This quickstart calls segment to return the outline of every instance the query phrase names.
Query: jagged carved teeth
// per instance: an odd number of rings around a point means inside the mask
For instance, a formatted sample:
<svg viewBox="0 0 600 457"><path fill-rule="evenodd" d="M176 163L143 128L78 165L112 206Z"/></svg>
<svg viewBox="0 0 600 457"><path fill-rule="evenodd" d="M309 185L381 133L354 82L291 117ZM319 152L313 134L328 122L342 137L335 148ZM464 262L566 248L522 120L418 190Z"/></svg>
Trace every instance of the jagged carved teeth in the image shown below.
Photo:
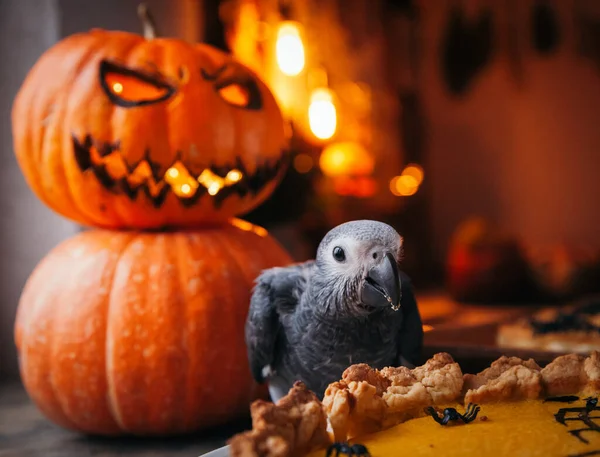
<svg viewBox="0 0 600 457"><path fill-rule="evenodd" d="M121 153L118 143L97 145L93 142L90 136L86 136L84 140L80 141L73 137L73 145L76 160L80 169L84 172L91 169L101 184L109 190L124 193L131 198L135 198L139 189L143 190L156 206L161 206L170 188L184 204L193 204L204 192L214 197L221 197L214 203L218 204L233 191L242 197L249 192L255 194L270 180L277 174L282 164L281 159L273 167L267 164L258 167L253 174L247 174L239 158L234 166L204 168L198 175L194 175L179 157L166 169L150 159L149 150L143 159L134 165L129 165Z"/></svg>

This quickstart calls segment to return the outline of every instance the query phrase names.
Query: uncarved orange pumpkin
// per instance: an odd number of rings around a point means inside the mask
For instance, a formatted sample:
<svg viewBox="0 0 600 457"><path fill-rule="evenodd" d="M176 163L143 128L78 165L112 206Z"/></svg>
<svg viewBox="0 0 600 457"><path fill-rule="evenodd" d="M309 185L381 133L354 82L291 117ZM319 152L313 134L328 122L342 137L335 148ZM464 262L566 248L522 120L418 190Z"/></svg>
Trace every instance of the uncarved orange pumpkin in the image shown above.
<svg viewBox="0 0 600 457"><path fill-rule="evenodd" d="M199 231L163 233L114 232L99 229L83 232L57 246L37 266L25 286L19 305L15 328L15 337L22 379L31 398L48 418L64 427L94 434L176 434L218 424L247 413L249 404L254 398L266 396L266 391L253 382L248 365L244 334L244 327L253 281L262 269L291 262L288 253L264 230L242 221L233 221L233 225Z"/></svg>
<svg viewBox="0 0 600 457"><path fill-rule="evenodd" d="M134 228L138 229L197 226L206 222L223 221L252 210L272 193L287 168L287 141L282 114L271 91L256 74L224 52L205 44L194 44L171 38L148 38L131 33L95 29L67 37L45 52L33 66L22 85L13 104L12 127L16 157L28 183L39 198L59 214L86 225L107 228Z"/></svg>

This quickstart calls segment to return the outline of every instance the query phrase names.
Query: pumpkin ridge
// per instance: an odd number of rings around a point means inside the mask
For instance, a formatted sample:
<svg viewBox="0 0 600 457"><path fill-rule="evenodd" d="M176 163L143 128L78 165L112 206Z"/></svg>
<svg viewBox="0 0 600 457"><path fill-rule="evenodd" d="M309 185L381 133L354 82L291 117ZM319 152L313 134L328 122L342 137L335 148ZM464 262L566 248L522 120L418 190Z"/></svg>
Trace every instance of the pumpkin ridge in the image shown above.
<svg viewBox="0 0 600 457"><path fill-rule="evenodd" d="M57 392L57 388L52 375L53 371L53 354L58 340L57 335L54 331L57 319L54 313L46 313L45 318L51 321L50 325L44 326L44 338L51 341L43 346L45 351L43 359L46 364L44 371L47 377L48 381L45 385L47 388L46 393L52 396L50 402L44 401L46 407L41 409L47 417L51 418L64 426L71 428L76 428L76 424L69 418ZM39 379L29 379L28 372L22 374L25 387L32 388L32 382L39 385ZM24 357L21 361L21 370L26 366L28 355L29 346L26 342L23 351ZM32 284L37 278L32 276L23 292L26 293L32 289ZM60 269L50 269L53 279L60 275ZM59 253L59 249L55 248L52 252L54 254ZM40 265L40 270L43 271L47 265ZM44 306L40 303L33 303L37 307ZM35 395L40 393L34 388ZM36 313L30 310L31 313L34 317ZM40 376L37 372L35 377L39 378ZM26 326L31 326L28 321ZM34 397L34 399L39 401L39 398ZM48 404L54 404L55 408ZM37 371L41 371L39 367Z"/></svg>
<svg viewBox="0 0 600 457"><path fill-rule="evenodd" d="M187 328L186 313L188 304L182 284L179 257L178 240L183 236L180 232L158 235L163 242L154 241L153 246L156 250L154 255L162 259L165 266L172 266L172 275L168 281L168 285L164 285L164 289L169 290L170 299L167 303L163 301L161 313L165 313L165 322L160 326L169 330L175 328L181 329L180 333L175 331L176 337L167 339L181 356L177 357L176 368L171 367L170 375L162 378L164 385L163 398L166 394L170 400L168 404L168 419L162 417L163 412L156 418L158 402L153 404L148 414L152 423L162 423L159 428L168 427L173 430L182 430L183 418L179 413L183 408L185 404L184 400L186 392L181 395L181 385L185 382L190 360L188 348L185 344L185 335ZM152 279L153 262L148 262L148 279ZM169 357L164 357L165 365L169 367ZM151 286L147 295L153 294ZM156 321L156 316L151 320Z"/></svg>
<svg viewBox="0 0 600 457"><path fill-rule="evenodd" d="M130 238L123 246L118 255L118 259L115 263L113 274L108 288L111 292L108 296L107 300L108 302L106 307L107 323L105 331L105 373L107 385L107 397L106 395L107 406L114 420L121 429L125 431L125 426L123 421L116 394L114 381L111 375L112 371L110 365L112 358L111 343L109 331L110 313L111 303L113 302L112 295L113 286L119 265L125 252L138 237L139 239L139 234L132 233L128 235Z"/></svg>
<svg viewBox="0 0 600 457"><path fill-rule="evenodd" d="M214 245L217 246L217 251L222 251L229 260L229 271L231 275L231 280L238 288L240 282L244 282L244 290L251 290L251 286L248 282L248 273L247 264L242 263L238 257L238 252L233 250L231 245L233 232L238 231L240 236L234 238L240 239L258 237L258 236L251 232L242 231L238 228L228 227L225 230L214 231ZM241 348L246 348L244 332L244 325L241 325L240 331L236 332L229 336L229 344L233 344ZM234 405L246 405L246 409L250 402L248 398L250 391L239 391L230 403ZM240 322L245 322L246 317L249 304L250 297L247 297L247 303L241 304L243 307L236 304L235 300L228 300L228 304L233 307L229 312L239 312L244 308L244 319ZM245 360L243 370L245 376L249 383L253 383L249 366ZM240 366L231 366L230 370L233 374L232 378L236 378L240 370ZM245 409L240 409L237 413L243 413ZM221 410L220 415L225 414ZM247 243L252 243L249 239ZM244 254L248 253L244 250Z"/></svg>
<svg viewBox="0 0 600 457"><path fill-rule="evenodd" d="M250 256L258 254L264 260L263 265L263 269L272 267L277 265L281 265L282 256L287 257L287 254L283 249L272 237L264 237L259 235L253 231L241 231L242 236L250 238L255 238L254 243L249 240L248 245L260 245L256 252L246 248L242 249L234 249L231 240L231 231L237 231L242 230L237 227L230 225L228 228L218 232L216 238L235 265L240 274L240 278L245 282L244 286L247 290L251 290L259 273L249 274L251 262ZM239 397L240 401L235 404L248 404L260 394L260 386L252 380L249 365L246 365L247 378L254 384L254 388L246 392L240 392ZM240 346L246 347L244 326L239 334ZM245 247L246 243L243 238L235 237L235 239L241 239L240 244ZM249 301L248 299L244 320L245 321L249 307ZM267 245L273 245L272 249ZM288 262L293 261L289 257Z"/></svg>
<svg viewBox="0 0 600 457"><path fill-rule="evenodd" d="M244 286L247 290L251 290L251 284L248 284L246 269L240 260L238 260L237 253L233 253L230 243L226 238L230 236L230 235L223 232L217 232L215 238L216 243L220 245L220 247L228 256L235 267L236 274L239 280L244 281ZM238 405L246 403L251 403L247 397L248 392L239 391L234 404ZM242 331L236 335L237 343L242 347L246 347L244 332L242 327ZM249 365L248 367L248 377L250 378ZM245 305L249 308L249 302ZM232 271L235 269L230 267ZM244 321L246 317L244 316Z"/></svg>
<svg viewBox="0 0 600 457"><path fill-rule="evenodd" d="M195 353L189 340L189 303L187 289L187 284L184 284L184 274L188 269L185 264L188 256L182 254L191 252L190 237L184 233L177 233L175 240L176 263L178 272L178 280L185 309L181 314L183 317L185 328L184 332L182 332L183 346L187 352L188 356L186 359L185 368L182 368L185 372L183 377L185 381L186 388L183 390L181 398L181 410L185 412L180 417L180 426L184 429L190 428L193 417L187 416L185 407L188 403L189 399L189 393L193 385L193 381L190 360L195 359Z"/></svg>

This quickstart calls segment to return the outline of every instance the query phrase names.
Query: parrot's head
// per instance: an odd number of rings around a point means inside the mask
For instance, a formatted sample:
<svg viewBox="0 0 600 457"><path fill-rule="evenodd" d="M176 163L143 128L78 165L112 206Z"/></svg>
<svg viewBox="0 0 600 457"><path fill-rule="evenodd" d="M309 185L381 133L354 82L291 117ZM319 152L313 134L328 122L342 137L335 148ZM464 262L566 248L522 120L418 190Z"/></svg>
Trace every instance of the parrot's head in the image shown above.
<svg viewBox="0 0 600 457"><path fill-rule="evenodd" d="M328 303L333 302L337 308L336 312L346 312L356 315L365 315L384 309L398 310L400 305L401 287L398 266L402 252L403 239L392 227L382 222L367 220L357 220L342 224L329 231L322 240L317 250L316 261L319 277L318 282L320 287L325 288L323 293L328 295Z"/></svg>

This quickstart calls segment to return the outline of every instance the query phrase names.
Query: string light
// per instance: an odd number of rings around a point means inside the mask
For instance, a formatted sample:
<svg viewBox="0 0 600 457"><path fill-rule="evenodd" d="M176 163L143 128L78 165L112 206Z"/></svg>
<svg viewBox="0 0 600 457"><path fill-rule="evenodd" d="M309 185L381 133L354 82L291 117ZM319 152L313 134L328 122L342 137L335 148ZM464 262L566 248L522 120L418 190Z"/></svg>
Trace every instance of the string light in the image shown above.
<svg viewBox="0 0 600 457"><path fill-rule="evenodd" d="M234 170L229 171L227 175L226 176L226 181L233 183L238 182L242 177L242 173L238 170L234 169Z"/></svg>
<svg viewBox="0 0 600 457"><path fill-rule="evenodd" d="M395 176L390 182L390 191L397 196L411 196L416 193L423 179L424 173L422 168L416 164L411 164L405 167L405 168L400 176Z"/></svg>
<svg viewBox="0 0 600 457"><path fill-rule="evenodd" d="M292 76L296 76L304 69L305 61L305 56L304 47L301 36L299 24L293 21L284 21L279 26L276 43L276 58L279 68L285 75Z"/></svg>
<svg viewBox="0 0 600 457"><path fill-rule="evenodd" d="M423 170L419 165L415 164L410 164L405 167L405 168L402 173L402 175L409 176L413 177L417 182L419 186L420 185L423 179L424 174Z"/></svg>
<svg viewBox="0 0 600 457"><path fill-rule="evenodd" d="M350 141L345 142L336 142L329 145L322 151L319 161L319 165L324 174L328 176L362 176L372 174L374 167L374 159L361 144Z"/></svg>
<svg viewBox="0 0 600 457"><path fill-rule="evenodd" d="M207 189L208 193L212 196L216 195L220 190L221 189L221 185L217 182L212 182L208 187Z"/></svg>
<svg viewBox="0 0 600 457"><path fill-rule="evenodd" d="M177 162L167 170L164 176L165 181L169 184L176 194L186 196L193 195L200 184L205 187L209 195L213 196L217 194L222 188L230 186L240 181L243 177L242 172L234 168L228 172L225 178L218 176L209 169L205 169L196 180L181 162ZM144 174L150 176L149 171Z"/></svg>
<svg viewBox="0 0 600 457"><path fill-rule="evenodd" d="M322 140L326 140L332 138L336 131L337 125L337 113L335 105L333 101L333 95L330 89L326 88L318 88L313 91L310 98L310 102L308 110L309 125L311 131L315 137Z"/></svg>
<svg viewBox="0 0 600 457"><path fill-rule="evenodd" d="M186 195L190 193L191 191L191 187L188 183L181 185L181 192Z"/></svg>

